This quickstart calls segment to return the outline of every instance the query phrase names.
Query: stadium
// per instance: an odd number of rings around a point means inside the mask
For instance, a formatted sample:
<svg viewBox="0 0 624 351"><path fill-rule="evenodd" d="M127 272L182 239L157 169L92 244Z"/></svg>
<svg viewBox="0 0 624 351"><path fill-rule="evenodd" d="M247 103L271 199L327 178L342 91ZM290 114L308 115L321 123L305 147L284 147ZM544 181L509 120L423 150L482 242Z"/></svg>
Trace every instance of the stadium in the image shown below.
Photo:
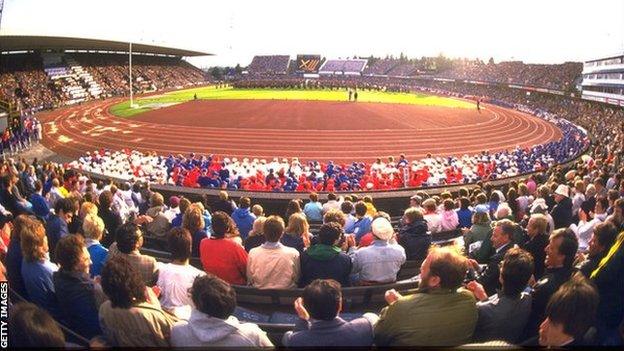
<svg viewBox="0 0 624 351"><path fill-rule="evenodd" d="M15 347L360 347L407 347L621 346L624 323L624 260L624 52L553 64L438 57L334 57L326 52L253 55L244 67L204 69L191 64L192 59L218 57L220 52L101 38L0 33L0 124L2 128L0 210L3 284L8 292L8 345Z"/></svg>

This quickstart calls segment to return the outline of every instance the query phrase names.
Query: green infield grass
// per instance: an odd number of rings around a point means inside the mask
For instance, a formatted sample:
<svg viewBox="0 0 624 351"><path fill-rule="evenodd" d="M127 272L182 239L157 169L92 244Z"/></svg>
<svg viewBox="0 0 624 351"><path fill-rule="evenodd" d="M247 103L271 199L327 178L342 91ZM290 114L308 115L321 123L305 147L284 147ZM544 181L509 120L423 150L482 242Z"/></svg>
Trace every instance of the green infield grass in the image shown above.
<svg viewBox="0 0 624 351"><path fill-rule="evenodd" d="M275 100L306 100L329 101L346 101L348 96L345 89L336 90L254 89L217 88L209 86L182 90L156 95L141 97L134 100L135 107L131 109L129 100L115 105L109 109L112 114L122 117L130 117L153 109L193 100L196 94L198 99L211 100L247 100L252 99ZM475 108L475 103L444 97L422 94L382 92L378 91L358 90L358 102L395 103L460 108Z"/></svg>

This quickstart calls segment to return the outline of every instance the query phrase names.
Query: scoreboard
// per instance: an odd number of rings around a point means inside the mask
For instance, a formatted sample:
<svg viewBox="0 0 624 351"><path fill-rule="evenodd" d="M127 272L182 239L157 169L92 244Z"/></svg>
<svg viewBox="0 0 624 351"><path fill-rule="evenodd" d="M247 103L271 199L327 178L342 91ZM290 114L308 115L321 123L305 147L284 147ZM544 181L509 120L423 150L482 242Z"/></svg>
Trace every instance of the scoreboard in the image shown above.
<svg viewBox="0 0 624 351"><path fill-rule="evenodd" d="M297 69L296 69L298 73L318 73L321 63L321 55L297 55L297 61L296 59Z"/></svg>

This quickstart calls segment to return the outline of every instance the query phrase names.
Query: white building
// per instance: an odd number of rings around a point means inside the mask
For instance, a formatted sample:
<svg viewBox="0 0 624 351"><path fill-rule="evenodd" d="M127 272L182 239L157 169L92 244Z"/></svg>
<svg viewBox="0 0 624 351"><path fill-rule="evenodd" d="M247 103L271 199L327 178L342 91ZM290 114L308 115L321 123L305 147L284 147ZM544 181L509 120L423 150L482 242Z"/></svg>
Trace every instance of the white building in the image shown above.
<svg viewBox="0 0 624 351"><path fill-rule="evenodd" d="M585 99L609 103L615 105L624 106L624 54L584 62L582 86L582 98Z"/></svg>

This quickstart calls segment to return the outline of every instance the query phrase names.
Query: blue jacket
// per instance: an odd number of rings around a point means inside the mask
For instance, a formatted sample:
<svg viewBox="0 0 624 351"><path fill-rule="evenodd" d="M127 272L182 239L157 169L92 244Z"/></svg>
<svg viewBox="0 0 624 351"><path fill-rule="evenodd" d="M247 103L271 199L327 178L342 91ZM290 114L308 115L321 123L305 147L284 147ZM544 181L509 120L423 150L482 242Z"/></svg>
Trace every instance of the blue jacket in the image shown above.
<svg viewBox="0 0 624 351"><path fill-rule="evenodd" d="M52 279L53 273L59 268L53 263L47 259L45 261L29 262L25 260L22 261L21 271L26 290L31 302L48 311L55 319L61 317Z"/></svg>
<svg viewBox="0 0 624 351"><path fill-rule="evenodd" d="M98 242L94 241L91 239L86 239L87 249L90 255L92 263L90 267L90 276L93 277L100 275L103 267L107 259L108 255L108 250L102 245Z"/></svg>
<svg viewBox="0 0 624 351"><path fill-rule="evenodd" d="M28 299L28 296L22 276L21 270L23 258L21 249L20 244L17 240L11 240L8 246L5 264L6 264L6 268L8 281L11 288L23 297Z"/></svg>
<svg viewBox="0 0 624 351"><path fill-rule="evenodd" d="M303 211L308 221L321 222L322 222L323 218L322 207L320 203L318 202L308 202L304 207Z"/></svg>
<svg viewBox="0 0 624 351"><path fill-rule="evenodd" d="M297 249L298 250L300 254L304 252L305 246L303 240L301 236L295 236L287 234L284 234L281 239L280 241L283 245Z"/></svg>
<svg viewBox="0 0 624 351"><path fill-rule="evenodd" d="M459 209L457 211L459 222L459 227L462 228L470 228L472 225L472 213L473 212L468 209Z"/></svg>
<svg viewBox="0 0 624 351"><path fill-rule="evenodd" d="M364 317L353 320L348 322L339 317L337 317L330 321L318 320L311 320L311 323L300 319L295 325L295 329L286 333L283 337L282 342L285 347L322 347L351 346L370 347L373 343L373 326L370 320Z"/></svg>
<svg viewBox="0 0 624 351"><path fill-rule="evenodd" d="M95 295L96 285L87 274L82 274L60 270L53 274L54 287L61 312L64 320L70 329L87 338L91 338L102 333L99 323L98 307L96 303Z"/></svg>
<svg viewBox="0 0 624 351"><path fill-rule="evenodd" d="M252 229L253 223L257 217L251 213L249 208L238 208L233 211L231 216L237 226L242 239L246 239L250 230Z"/></svg>
<svg viewBox="0 0 624 351"><path fill-rule="evenodd" d="M51 215L48 219L46 225L46 234L48 238L49 248L51 257L54 257L54 252L56 245L60 238L68 234L69 234L68 226L66 222L56 215Z"/></svg>
<svg viewBox="0 0 624 351"><path fill-rule="evenodd" d="M359 244L360 239L366 234L372 231L372 227L371 226L372 222L372 218L369 216L365 216L356 220L351 227L345 229L345 233L351 234L355 234L356 242Z"/></svg>
<svg viewBox="0 0 624 351"><path fill-rule="evenodd" d="M29 199L32 205L32 210L36 216L42 218L47 219L50 213L50 209L47 202L43 196L37 193L33 193Z"/></svg>

